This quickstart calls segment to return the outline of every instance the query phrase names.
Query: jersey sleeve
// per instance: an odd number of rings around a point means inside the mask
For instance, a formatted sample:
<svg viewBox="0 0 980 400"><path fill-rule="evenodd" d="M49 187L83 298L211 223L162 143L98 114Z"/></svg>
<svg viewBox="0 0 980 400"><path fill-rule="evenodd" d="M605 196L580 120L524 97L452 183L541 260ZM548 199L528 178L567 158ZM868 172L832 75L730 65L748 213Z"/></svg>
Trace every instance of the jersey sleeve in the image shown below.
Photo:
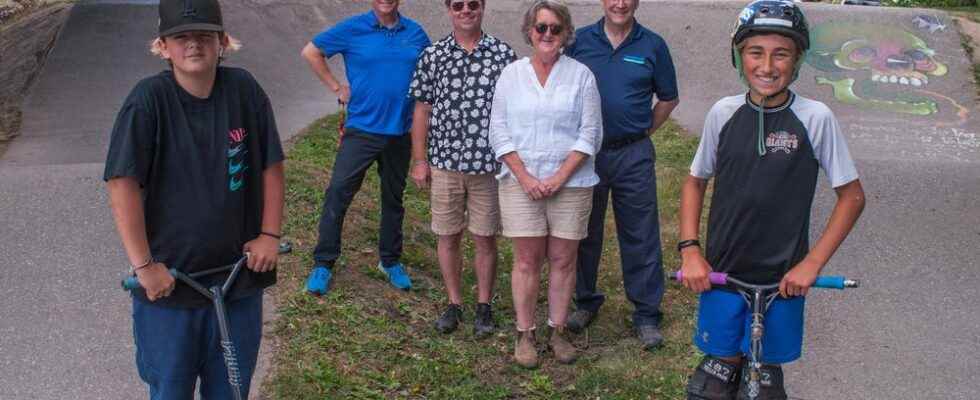
<svg viewBox="0 0 980 400"><path fill-rule="evenodd" d="M312 43L328 58L336 54L343 53L349 49L351 33L351 20L346 20L318 34L313 38Z"/></svg>
<svg viewBox="0 0 980 400"><path fill-rule="evenodd" d="M284 153L282 147L276 121L271 103L267 95L261 87L257 85L259 100L259 110L263 117L258 118L260 140L259 142L262 154L262 170L266 169L271 165L275 164L284 160Z"/></svg>
<svg viewBox="0 0 980 400"><path fill-rule="evenodd" d="M826 109L809 129L808 133L814 151L814 155L830 180L832 187L837 188L859 178L855 165L851 156L844 136L837 120L829 109Z"/></svg>
<svg viewBox="0 0 980 400"><path fill-rule="evenodd" d="M135 178L141 186L145 186L152 167L156 144L156 118L131 97L124 104L118 114L112 130L105 165L103 180L108 181L115 178L128 177Z"/></svg>
<svg viewBox="0 0 980 400"><path fill-rule="evenodd" d="M427 104L433 104L435 100L434 85L434 65L432 61L433 52L429 46L418 59L409 88L409 95L408 97Z"/></svg>
<svg viewBox="0 0 980 400"><path fill-rule="evenodd" d="M698 148L690 168L690 175L703 179L708 179L714 176L717 157L717 153L720 131L724 124L720 119L721 111L717 103L709 112L705 120L703 129Z"/></svg>
<svg viewBox="0 0 980 400"><path fill-rule="evenodd" d="M511 133L508 123L507 101L508 96L512 96L510 85L512 71L515 71L513 63L503 70L495 85L494 97L492 101L489 131L488 138L491 146L498 161L502 160L502 156L514 151L516 151L516 146L511 138Z"/></svg>
<svg viewBox="0 0 980 400"><path fill-rule="evenodd" d="M571 149L580 152L593 157L598 151L601 146L603 133L603 128L601 110L601 103L599 91L593 74L583 65L582 67L586 76L583 81L581 118L579 130L579 137Z"/></svg>
<svg viewBox="0 0 980 400"><path fill-rule="evenodd" d="M657 47L655 51L655 65L653 79L656 96L659 101L671 101L677 99L679 95L677 84L675 67L673 61L666 43L662 43L662 45Z"/></svg>

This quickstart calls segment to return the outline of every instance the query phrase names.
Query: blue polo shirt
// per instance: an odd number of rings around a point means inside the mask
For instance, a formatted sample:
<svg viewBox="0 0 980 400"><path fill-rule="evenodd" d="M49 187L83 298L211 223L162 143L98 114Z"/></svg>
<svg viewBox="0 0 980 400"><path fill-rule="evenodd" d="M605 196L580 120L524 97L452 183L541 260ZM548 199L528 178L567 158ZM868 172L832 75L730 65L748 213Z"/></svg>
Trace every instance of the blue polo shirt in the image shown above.
<svg viewBox="0 0 980 400"><path fill-rule="evenodd" d="M600 19L597 23L578 29L575 42L565 50L565 54L588 66L595 76L601 97L604 137L604 143L643 134L652 126L652 100L655 93L659 101L671 101L678 97L675 69L666 43L662 37L644 27L635 20L632 31L619 47L614 50L603 29L604 19Z"/></svg>
<svg viewBox="0 0 980 400"><path fill-rule="evenodd" d="M347 116L345 127L383 135L402 135L409 131L415 101L407 96L416 62L423 49L430 45L430 40L420 25L413 20L400 16L395 26L388 28L380 24L373 11L346 19L314 37L312 42L328 58L336 54L343 55L347 78L351 88L351 96L347 108Z"/></svg>

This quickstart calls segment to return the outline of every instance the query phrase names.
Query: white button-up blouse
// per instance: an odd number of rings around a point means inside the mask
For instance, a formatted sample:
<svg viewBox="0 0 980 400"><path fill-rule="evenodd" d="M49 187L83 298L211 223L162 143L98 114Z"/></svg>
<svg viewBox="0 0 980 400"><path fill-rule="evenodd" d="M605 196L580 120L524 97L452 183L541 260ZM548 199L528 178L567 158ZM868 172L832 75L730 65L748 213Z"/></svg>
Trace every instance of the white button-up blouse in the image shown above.
<svg viewBox="0 0 980 400"><path fill-rule="evenodd" d="M577 151L589 155L588 159L576 170L566 183L566 187L591 187L598 183L599 179L594 170L594 156L602 144L602 122L600 97L593 74L585 65L569 57L562 55L553 67L544 87L540 85L529 58L525 57L508 65L501 74L496 84L491 111L489 137L496 158L501 161L503 156L515 150L530 174L538 179L545 179L555 174L571 151ZM497 179L516 178L504 163Z"/></svg>

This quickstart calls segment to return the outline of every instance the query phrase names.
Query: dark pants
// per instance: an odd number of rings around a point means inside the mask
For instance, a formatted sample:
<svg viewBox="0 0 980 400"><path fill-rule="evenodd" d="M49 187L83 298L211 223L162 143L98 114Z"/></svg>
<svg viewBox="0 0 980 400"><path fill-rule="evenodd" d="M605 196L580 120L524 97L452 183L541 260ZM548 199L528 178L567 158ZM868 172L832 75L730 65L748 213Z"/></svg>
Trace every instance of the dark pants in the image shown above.
<svg viewBox="0 0 980 400"><path fill-rule="evenodd" d="M659 325L662 316L660 306L664 291L664 279L658 215L654 149L651 140L641 140L619 149L600 151L596 157L596 171L601 180L593 189L593 203L588 230L588 236L579 243L575 302L578 309L597 312L605 298L596 288L597 278L602 249L604 224L609 195L611 190L620 251L623 279L627 297L635 306L633 321L635 326L648 325Z"/></svg>
<svg viewBox="0 0 980 400"><path fill-rule="evenodd" d="M332 264L339 258L341 251L341 235L344 218L354 196L360 188L367 170L377 160L381 184L381 219L379 239L379 252L381 261L387 265L399 261L402 251L402 224L404 215L403 198L411 152L410 135L388 136L368 133L360 130L348 128L338 151L333 168L330 182L326 190L319 225L319 235L317 244L314 250L314 261L318 264Z"/></svg>
<svg viewBox="0 0 980 400"><path fill-rule="evenodd" d="M133 328L136 347L136 362L140 378L149 385L150 400L185 400L194 398L195 385L200 380L200 395L202 399L233 399L225 364L217 320L213 307L191 308L177 308L165 307L133 299ZM262 292L227 303L226 310L231 338L236 350L243 399L247 397L258 355L262 332Z"/></svg>

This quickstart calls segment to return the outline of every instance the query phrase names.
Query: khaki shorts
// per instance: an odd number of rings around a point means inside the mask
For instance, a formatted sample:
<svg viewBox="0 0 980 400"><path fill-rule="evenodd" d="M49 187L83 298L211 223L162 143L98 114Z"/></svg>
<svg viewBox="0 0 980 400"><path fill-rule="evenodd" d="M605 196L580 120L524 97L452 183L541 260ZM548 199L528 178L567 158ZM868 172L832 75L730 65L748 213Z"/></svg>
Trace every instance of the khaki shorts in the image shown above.
<svg viewBox="0 0 980 400"><path fill-rule="evenodd" d="M510 178L501 180L499 192L504 237L535 237L550 236L571 240L581 240L587 236L588 223L592 205L592 188L565 187L556 194L541 200L531 200L516 180Z"/></svg>
<svg viewBox="0 0 980 400"><path fill-rule="evenodd" d="M482 174L474 175L432 168L431 173L432 180L430 193L431 213L431 230L437 235L455 235L467 228L472 234L480 236L496 236L500 230L500 216L497 186L497 181L493 174Z"/></svg>

